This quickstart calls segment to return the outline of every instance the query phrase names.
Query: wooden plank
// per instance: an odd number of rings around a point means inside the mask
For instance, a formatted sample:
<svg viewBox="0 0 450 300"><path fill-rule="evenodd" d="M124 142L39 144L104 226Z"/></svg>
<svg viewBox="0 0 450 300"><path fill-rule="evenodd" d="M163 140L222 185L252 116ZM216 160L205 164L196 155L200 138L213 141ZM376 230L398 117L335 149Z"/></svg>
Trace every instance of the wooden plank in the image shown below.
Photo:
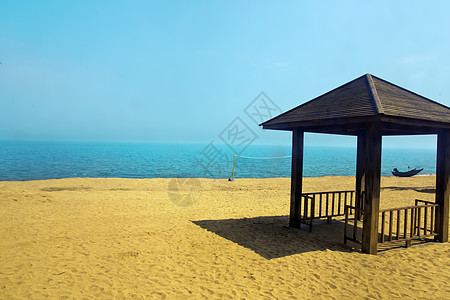
<svg viewBox="0 0 450 300"><path fill-rule="evenodd" d="M343 204L345 207L345 203L342 202L342 196L343 192L340 192L336 195L338 195L337 200L338 201L337 206L337 214L340 215L343 208Z"/></svg>
<svg viewBox="0 0 450 300"><path fill-rule="evenodd" d="M347 196L347 192L345 191L346 192L342 192L344 193L344 197L343 201L344 207L346 205L350 205L350 204L347 199L348 199ZM352 213L350 212L349 212L350 214Z"/></svg>
<svg viewBox="0 0 450 300"><path fill-rule="evenodd" d="M430 219L431 219L430 229L431 233L434 233L435 231L435 226L434 219L436 208L437 207L431 207L431 215Z"/></svg>
<svg viewBox="0 0 450 300"><path fill-rule="evenodd" d="M408 220L408 209L405 209L404 212L404 238L407 238L407 232L408 226L407 228Z"/></svg>
<svg viewBox="0 0 450 300"><path fill-rule="evenodd" d="M332 204L331 209L332 207L331 215L334 215L335 205L335 193L332 193Z"/></svg>
<svg viewBox="0 0 450 300"><path fill-rule="evenodd" d="M415 235L416 230L417 226L417 222L418 216L417 218L418 212L418 208L414 208L414 219L413 223L414 222L412 235Z"/></svg>
<svg viewBox="0 0 450 300"><path fill-rule="evenodd" d="M416 208L432 207L436 207L439 205L435 204L424 204L426 205L409 206L394 208L382 209L381 208L379 212L388 211L395 211L403 209Z"/></svg>
<svg viewBox="0 0 450 300"><path fill-rule="evenodd" d="M414 234L414 228L415 224L414 226L415 218L415 210L417 209L413 208L410 208L411 212L411 221L410 236L411 238Z"/></svg>
<svg viewBox="0 0 450 300"><path fill-rule="evenodd" d="M308 208L309 198L303 198L303 222L305 223L307 222L308 214Z"/></svg>
<svg viewBox="0 0 450 300"><path fill-rule="evenodd" d="M315 194L314 194L311 199L312 199L312 201L315 205L316 195ZM319 214L320 216L320 212L319 210Z"/></svg>
<svg viewBox="0 0 450 300"><path fill-rule="evenodd" d="M392 231L393 215L393 211L389 211L389 231L388 229L389 233L388 231L389 235L389 241L392 241Z"/></svg>
<svg viewBox="0 0 450 300"><path fill-rule="evenodd" d="M363 229L362 252L372 254L377 254L378 230L379 209L380 199L380 183L381 161L382 143L381 128L381 124L371 124L367 130L365 136L364 158L365 176L364 185L365 194L363 207L364 211L363 216ZM358 151L362 151L361 147Z"/></svg>
<svg viewBox="0 0 450 300"><path fill-rule="evenodd" d="M344 244L346 244L347 239L347 235L348 219L348 208L346 205L344 208L345 219L344 228Z"/></svg>
<svg viewBox="0 0 450 300"><path fill-rule="evenodd" d="M380 244L384 244L400 242L405 241L417 240L418 239L429 238L437 236L437 234L426 234L428 235L423 235L411 237L409 237L405 239L396 240L390 241L388 240L383 243L378 243Z"/></svg>
<svg viewBox="0 0 450 300"><path fill-rule="evenodd" d="M341 210L341 192L339 192L338 201L338 214L340 214Z"/></svg>
<svg viewBox="0 0 450 300"><path fill-rule="evenodd" d="M309 228L309 232L312 232L313 218L314 220L315 210L315 202L313 199L311 202L311 208L310 219Z"/></svg>
<svg viewBox="0 0 450 300"><path fill-rule="evenodd" d="M316 217L315 211L316 213L315 206L315 202L314 197L311 201L311 219L317 218Z"/></svg>
<svg viewBox="0 0 450 300"><path fill-rule="evenodd" d="M446 129L439 132L438 136L437 155L436 178L436 198L435 202L439 205L436 212L436 230L438 234L437 240L441 242L448 242L449 226L449 209L450 187L450 130Z"/></svg>
<svg viewBox="0 0 450 300"><path fill-rule="evenodd" d="M396 233L397 240L399 240L400 236L400 210L397 210L397 214Z"/></svg>
<svg viewBox="0 0 450 300"><path fill-rule="evenodd" d="M334 191L320 192L316 192L304 193L304 195L308 195L310 198L314 195L317 195L329 193L342 193L346 192L351 193L355 191L346 190L348 191Z"/></svg>
<svg viewBox="0 0 450 300"><path fill-rule="evenodd" d="M319 196L319 217L322 217L322 193L320 193Z"/></svg>
<svg viewBox="0 0 450 300"><path fill-rule="evenodd" d="M418 207L417 210L417 226L416 224L417 235L420 235L421 221L421 214L422 208Z"/></svg>
<svg viewBox="0 0 450 300"><path fill-rule="evenodd" d="M291 178L291 190L290 211L290 215L289 226L293 228L300 228L300 218L302 186L303 168L304 137L304 133L295 127L293 130L292 147L292 155Z"/></svg>
<svg viewBox="0 0 450 300"><path fill-rule="evenodd" d="M353 195L356 193L354 192L350 192L350 203L354 202L353 201ZM358 219L361 220L361 215L362 217L361 211L359 211L360 218ZM345 198L347 198L347 193L345 193ZM362 208L363 207L358 207L358 209ZM356 204L356 198L355 200L355 206ZM358 203L361 205L362 203L363 202ZM362 202L362 199L361 200ZM356 213L356 210L355 211Z"/></svg>
<svg viewBox="0 0 450 300"><path fill-rule="evenodd" d="M384 243L384 239L385 239L384 235L385 231L385 212L380 213L382 214L381 232L381 242Z"/></svg>

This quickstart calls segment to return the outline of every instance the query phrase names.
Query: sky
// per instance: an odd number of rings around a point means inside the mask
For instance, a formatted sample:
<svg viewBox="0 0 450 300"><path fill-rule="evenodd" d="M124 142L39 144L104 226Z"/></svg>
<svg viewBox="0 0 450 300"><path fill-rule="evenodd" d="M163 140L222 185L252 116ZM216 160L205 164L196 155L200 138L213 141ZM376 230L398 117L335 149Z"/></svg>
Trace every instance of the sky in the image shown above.
<svg viewBox="0 0 450 300"><path fill-rule="evenodd" d="M35 140L198 143L221 142L222 133L237 120L247 126L256 136L255 143L290 145L291 133L262 130L245 111L262 92L282 111L286 111L364 74L371 73L450 107L450 1L141 1L0 1L0 140ZM420 137L384 138L385 146L435 147L436 139L433 135ZM356 138L310 134L305 138L308 145L355 146Z"/></svg>

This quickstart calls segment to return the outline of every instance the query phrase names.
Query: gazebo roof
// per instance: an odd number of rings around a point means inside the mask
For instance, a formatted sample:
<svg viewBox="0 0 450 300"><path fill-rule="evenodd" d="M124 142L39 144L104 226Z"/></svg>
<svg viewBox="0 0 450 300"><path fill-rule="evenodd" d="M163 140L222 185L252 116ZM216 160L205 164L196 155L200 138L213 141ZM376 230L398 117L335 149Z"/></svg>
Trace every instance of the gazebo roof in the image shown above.
<svg viewBox="0 0 450 300"><path fill-rule="evenodd" d="M360 130L366 127L370 123L378 123L381 127L383 135L428 134L433 134L444 128L450 129L450 108L370 74L366 74L284 113L261 124L264 129L289 130L300 128L306 132L329 133L338 134L357 135Z"/></svg>

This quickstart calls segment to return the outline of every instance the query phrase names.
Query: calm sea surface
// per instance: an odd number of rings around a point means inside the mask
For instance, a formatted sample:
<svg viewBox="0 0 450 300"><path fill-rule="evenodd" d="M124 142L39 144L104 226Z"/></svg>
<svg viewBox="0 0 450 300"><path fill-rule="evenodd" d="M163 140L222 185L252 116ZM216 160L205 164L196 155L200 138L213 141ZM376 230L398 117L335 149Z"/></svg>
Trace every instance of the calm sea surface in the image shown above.
<svg viewBox="0 0 450 300"><path fill-rule="evenodd" d="M77 177L161 178L184 177L219 178L229 178L232 173L233 152L225 145L118 143L51 142L20 142L0 141L0 180L32 180ZM338 148L306 147L304 157L304 176L312 177L328 175L338 175L355 176L356 148ZM407 170L408 166L424 168L423 174L435 174L436 150L428 149L389 149L383 149L382 164L382 175L389 176L392 169ZM290 177L290 158L267 159L252 159L237 157L235 167L235 178L253 178ZM279 157L291 155L291 146L263 146L251 145L241 155L253 157Z"/></svg>

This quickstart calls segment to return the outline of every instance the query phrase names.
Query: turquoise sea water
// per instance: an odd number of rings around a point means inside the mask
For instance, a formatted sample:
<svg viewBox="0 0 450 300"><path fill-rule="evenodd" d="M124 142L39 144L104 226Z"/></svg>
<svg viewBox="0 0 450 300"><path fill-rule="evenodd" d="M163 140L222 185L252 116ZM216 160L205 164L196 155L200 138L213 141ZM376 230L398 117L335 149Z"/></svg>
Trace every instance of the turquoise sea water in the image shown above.
<svg viewBox="0 0 450 300"><path fill-rule="evenodd" d="M33 180L78 177L158 178L187 177L216 178L229 178L232 173L233 152L225 145L121 143L59 142L22 142L0 141L0 180ZM346 148L306 147L304 157L304 176L311 177L330 175L338 175L355 176L356 148ZM390 176L391 169L407 170L408 166L424 168L423 174L435 174L436 153L433 149L389 149L383 149L382 164L382 176ZM291 158L273 159L249 159L237 157L235 166L236 178L290 177ZM268 146L250 145L241 155L256 157L277 157L291 155L291 146Z"/></svg>

